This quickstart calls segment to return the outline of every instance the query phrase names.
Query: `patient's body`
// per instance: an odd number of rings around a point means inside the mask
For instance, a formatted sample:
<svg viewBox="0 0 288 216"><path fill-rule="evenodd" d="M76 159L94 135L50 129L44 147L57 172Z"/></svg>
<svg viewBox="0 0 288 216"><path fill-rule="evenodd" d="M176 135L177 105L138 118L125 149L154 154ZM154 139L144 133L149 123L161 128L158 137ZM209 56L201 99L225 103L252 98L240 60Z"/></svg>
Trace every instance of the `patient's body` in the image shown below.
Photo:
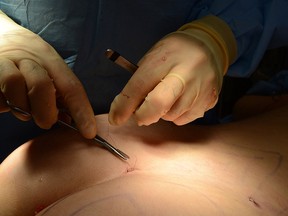
<svg viewBox="0 0 288 216"><path fill-rule="evenodd" d="M197 126L189 125L182 127L178 127L166 122L148 127L138 127L131 122L127 125L122 127L113 127L109 126L106 115L97 116L99 135L108 140L111 144L127 153L131 158L127 161L123 161L100 147L92 141L85 140L72 130L62 129L55 131L26 143L7 158L0 167L0 205L4 215L31 215L43 209L38 215L53 216L75 215L79 216L102 215L227 215L275 215L280 216L288 215L288 140L287 130L288 120L288 107L282 108L250 119L229 124L214 126Z"/></svg>

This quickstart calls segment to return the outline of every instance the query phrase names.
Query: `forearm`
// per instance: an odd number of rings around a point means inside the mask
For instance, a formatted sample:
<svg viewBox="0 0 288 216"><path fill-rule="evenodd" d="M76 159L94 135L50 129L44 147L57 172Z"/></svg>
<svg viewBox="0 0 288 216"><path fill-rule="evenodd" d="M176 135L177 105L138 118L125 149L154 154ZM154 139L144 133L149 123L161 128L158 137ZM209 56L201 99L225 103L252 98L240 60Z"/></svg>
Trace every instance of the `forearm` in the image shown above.
<svg viewBox="0 0 288 216"><path fill-rule="evenodd" d="M267 49L283 46L287 46L288 42L288 34L287 30L288 26L287 19L287 14L288 2L284 0L275 1L271 0L265 1L258 1L254 0L248 1L240 1L225 0L221 1L214 1L197 15L200 18L212 14L223 20L228 24L236 38L238 51L236 61L229 67L228 74L229 76L245 77L249 76L257 67Z"/></svg>

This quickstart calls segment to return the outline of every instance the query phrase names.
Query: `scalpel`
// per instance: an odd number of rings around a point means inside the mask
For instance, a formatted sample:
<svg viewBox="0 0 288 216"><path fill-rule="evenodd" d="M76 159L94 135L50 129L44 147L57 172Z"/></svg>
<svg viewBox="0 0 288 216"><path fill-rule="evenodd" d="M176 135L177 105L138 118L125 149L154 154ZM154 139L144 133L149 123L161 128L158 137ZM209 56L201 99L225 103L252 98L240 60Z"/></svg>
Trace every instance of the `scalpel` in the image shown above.
<svg viewBox="0 0 288 216"><path fill-rule="evenodd" d="M111 49L107 49L105 53L105 56L110 60L120 66L124 69L125 69L133 74L138 68L138 66L132 63L128 60L122 56L117 52Z"/></svg>

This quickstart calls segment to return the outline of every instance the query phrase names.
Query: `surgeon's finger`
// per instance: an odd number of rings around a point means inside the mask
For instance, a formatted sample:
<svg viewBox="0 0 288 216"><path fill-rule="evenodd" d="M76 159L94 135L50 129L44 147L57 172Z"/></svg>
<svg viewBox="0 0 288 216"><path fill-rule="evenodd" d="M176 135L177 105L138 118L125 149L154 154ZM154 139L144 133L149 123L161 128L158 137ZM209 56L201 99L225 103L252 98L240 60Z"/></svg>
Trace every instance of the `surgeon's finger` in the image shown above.
<svg viewBox="0 0 288 216"><path fill-rule="evenodd" d="M177 119L173 120L173 124L174 122L175 124L181 126L179 125L184 125L189 123L195 120L204 116L204 112L203 109L190 109L190 110L184 113L179 117Z"/></svg>
<svg viewBox="0 0 288 216"><path fill-rule="evenodd" d="M1 104L2 104L0 109L3 111L7 111L7 106L6 102L7 100L12 104L28 112L30 111L29 102L28 102L26 85L24 76L21 73L13 62L7 59L1 57L0 62L0 74L1 100ZM24 121L29 119L29 117L20 114L20 113L12 111L12 112L15 116L21 120L25 120ZM6 105L4 105L4 100L5 102Z"/></svg>
<svg viewBox="0 0 288 216"><path fill-rule="evenodd" d="M2 92L0 90L0 113L8 112L10 109L6 102L6 100Z"/></svg>
<svg viewBox="0 0 288 216"><path fill-rule="evenodd" d="M217 102L218 98L218 96L217 92L215 88L211 89L204 92L200 92L197 96L195 96L192 103L187 103L189 100L190 96L187 94L180 98L174 106L167 115L162 117L164 120L168 120L173 122L177 125L183 125L193 121L204 116L204 113L215 106ZM177 115L173 115L173 113L177 113ZM180 104L184 104L184 106L182 105Z"/></svg>
<svg viewBox="0 0 288 216"><path fill-rule="evenodd" d="M220 90L217 90L216 86L214 89L213 87L210 91L210 94L208 94L208 99L209 97L208 101L207 99L208 103L206 103L206 110L204 111L207 111L213 108L214 108L218 101L219 91Z"/></svg>
<svg viewBox="0 0 288 216"><path fill-rule="evenodd" d="M27 91L27 95L29 99L31 113L36 124L40 127L44 129L49 129L57 121L58 111L56 104L56 91L54 86L53 81L49 76L47 72L44 68L34 61L29 59L23 59L18 62L18 67L21 72L25 78L26 82Z"/></svg>
<svg viewBox="0 0 288 216"><path fill-rule="evenodd" d="M168 112L175 102L182 94L185 88L185 82L183 78L179 74L175 73L169 73L147 96L142 104L139 108L135 113L135 117L139 125L149 125L156 122L164 115Z"/></svg>
<svg viewBox="0 0 288 216"><path fill-rule="evenodd" d="M109 115L109 122L113 125L118 125L122 124L128 120L129 118L141 104L144 100L148 93L154 89L155 87L161 80L164 77L168 70L164 68L162 69L157 68L153 68L149 65L145 67L139 67L138 69L128 82L120 94L116 96L111 105Z"/></svg>
<svg viewBox="0 0 288 216"><path fill-rule="evenodd" d="M186 90L181 96L173 105L170 109L166 114L162 116L162 119L168 121L173 121L178 118L189 110L195 108L196 105L197 107L197 103L200 95L196 88L189 88L191 89L186 89Z"/></svg>
<svg viewBox="0 0 288 216"><path fill-rule="evenodd" d="M46 68L51 78L53 78L54 84L58 93L63 99L63 101L67 109L69 110L70 114L75 122L77 127L82 135L87 138L91 138L95 137L96 133L96 123L93 110L86 94L85 90L83 86L79 80L64 62L62 59L58 58L53 60L53 64L45 64Z"/></svg>

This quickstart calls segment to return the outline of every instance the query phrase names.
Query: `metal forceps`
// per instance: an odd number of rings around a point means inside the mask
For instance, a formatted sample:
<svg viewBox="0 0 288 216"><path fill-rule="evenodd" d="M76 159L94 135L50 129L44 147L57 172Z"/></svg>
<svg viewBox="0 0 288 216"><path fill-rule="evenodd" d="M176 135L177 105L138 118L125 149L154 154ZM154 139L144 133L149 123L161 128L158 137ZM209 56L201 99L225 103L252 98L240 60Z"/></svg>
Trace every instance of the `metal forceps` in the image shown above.
<svg viewBox="0 0 288 216"><path fill-rule="evenodd" d="M110 144L104 139L101 137L97 135L95 136L97 137L93 138L96 142L102 146L110 152L124 160L130 159L129 158L129 156L120 150L116 148ZM28 112L27 112L16 106L15 106L8 101L6 101L7 105L11 108L10 109L21 114L25 116L29 117L32 115ZM63 121L58 119L57 122L62 125L69 128L79 132L79 130L74 126Z"/></svg>

